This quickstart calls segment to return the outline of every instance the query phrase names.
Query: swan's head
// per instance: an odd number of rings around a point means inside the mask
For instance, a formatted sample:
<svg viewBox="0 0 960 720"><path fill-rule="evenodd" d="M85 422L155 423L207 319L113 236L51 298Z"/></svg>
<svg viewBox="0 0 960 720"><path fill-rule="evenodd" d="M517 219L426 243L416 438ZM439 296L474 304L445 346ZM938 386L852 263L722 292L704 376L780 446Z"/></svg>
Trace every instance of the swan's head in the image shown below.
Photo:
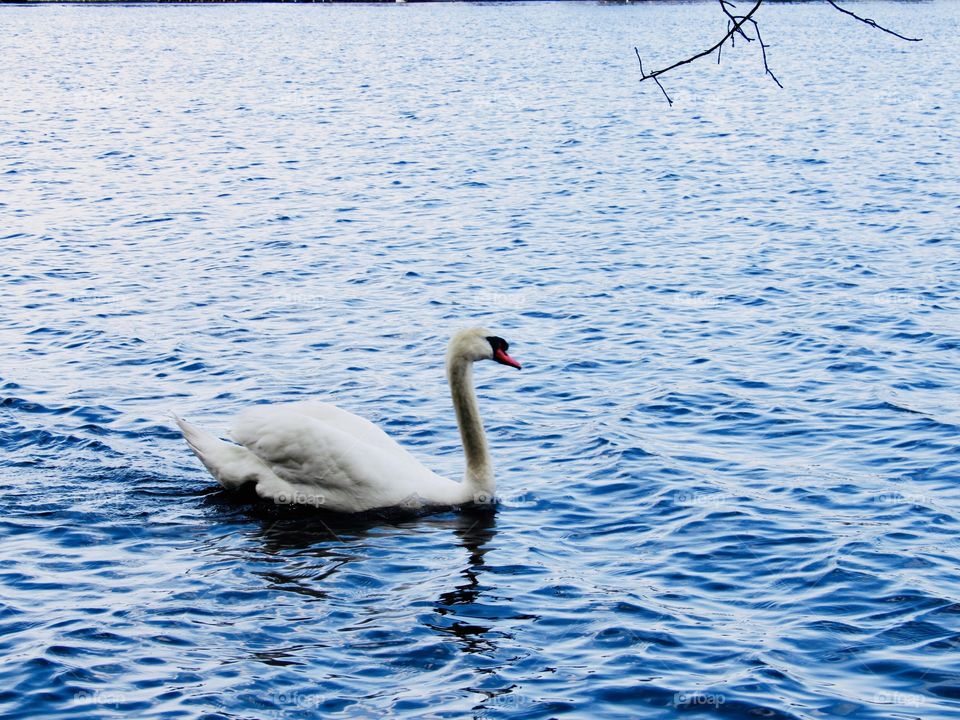
<svg viewBox="0 0 960 720"><path fill-rule="evenodd" d="M483 328L476 327L459 331L454 335L449 344L447 354L450 359L457 357L471 361L490 360L519 369L521 369L520 363L511 357L507 352L509 345L504 339Z"/></svg>

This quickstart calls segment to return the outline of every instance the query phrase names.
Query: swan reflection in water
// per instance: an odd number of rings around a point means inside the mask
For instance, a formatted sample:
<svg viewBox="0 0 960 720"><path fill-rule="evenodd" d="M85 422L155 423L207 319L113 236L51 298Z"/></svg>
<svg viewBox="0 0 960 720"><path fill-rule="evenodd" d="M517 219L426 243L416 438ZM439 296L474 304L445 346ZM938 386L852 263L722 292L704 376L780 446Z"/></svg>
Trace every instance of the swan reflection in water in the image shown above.
<svg viewBox="0 0 960 720"><path fill-rule="evenodd" d="M468 553L467 564L459 571L463 582L440 595L435 604L435 611L440 616L437 623L427 623L428 627L443 635L460 643L463 651L469 653L494 651L494 639L489 636L491 627L460 619L459 609L467 610L478 601L483 591L480 581L480 576L484 568L484 556L490 549L490 543L496 534L495 512L478 512L458 516L456 525L452 528L461 545ZM449 618L450 622L444 624L441 620Z"/></svg>
<svg viewBox="0 0 960 720"><path fill-rule="evenodd" d="M235 493L219 492L206 498L233 532L216 534L210 550L234 563L240 563L263 580L264 609L262 616L245 607L245 620L261 631L274 624L288 629L269 646L252 647L244 638L231 661L241 663L255 662L297 673L289 682L301 682L298 667L315 666L318 658L328 660L329 671L309 679L318 694L337 701L362 703L370 674L385 673L406 678L404 700L428 702L432 712L440 707L460 711L483 709L485 703L507 702L514 685L500 677L498 668L508 668L516 654L511 630L535 617L521 614L497 578L483 578L489 568L488 552L499 548L496 505L472 506L439 515L375 513L359 517L266 503L253 498L241 503ZM423 697L424 677L449 674L441 696Z"/></svg>
<svg viewBox="0 0 960 720"><path fill-rule="evenodd" d="M235 496L218 492L214 503L232 506L248 519L253 516L260 526L247 536L257 544L245 549L253 554L247 564L263 567L255 571L267 581L267 588L322 600L338 595L346 587L359 588L340 581L337 575L362 569L377 561L370 553L390 544L385 537L409 534L417 538L429 534L440 539L448 530L466 552L466 562L459 570L459 583L439 594L434 604L438 623L424 623L447 640L454 639L461 643L464 652L489 651L490 626L457 620L458 610L476 605L485 589L481 582L487 554L497 533L495 506L476 506L441 515L415 515L410 513L380 512L362 516L351 516L293 507L277 507L262 502L244 503L241 510ZM397 546L397 561L409 559L410 548L401 537ZM384 579L382 590L389 591L391 583L405 581L398 574ZM372 595L376 595L376 587L362 588ZM457 556L451 555L448 568L455 562ZM441 618L452 618L452 622L444 623ZM363 576L358 572L351 582Z"/></svg>
<svg viewBox="0 0 960 720"><path fill-rule="evenodd" d="M385 525L383 517L351 521L339 515L324 516L320 527L308 527L292 519L263 521L257 534L265 553L275 557L289 557L291 550L297 551L295 557L302 558L305 554L328 561L320 578L327 579L342 568L367 560L365 550L382 544L384 534L414 530L419 534L449 530L457 539L457 544L467 552L467 561L458 574L463 582L440 594L435 604L437 613L442 616L455 615L453 608L475 604L482 592L480 576L484 568L484 557L491 548L490 544L496 535L496 509L482 508L453 513L404 519L393 513L393 520ZM462 622L441 630L468 641L472 635L486 633L490 629L479 625L473 633ZM263 574L275 589L290 590L289 579L294 576L275 570ZM328 594L322 587L325 583L318 583L312 589L301 588L297 590L325 598Z"/></svg>

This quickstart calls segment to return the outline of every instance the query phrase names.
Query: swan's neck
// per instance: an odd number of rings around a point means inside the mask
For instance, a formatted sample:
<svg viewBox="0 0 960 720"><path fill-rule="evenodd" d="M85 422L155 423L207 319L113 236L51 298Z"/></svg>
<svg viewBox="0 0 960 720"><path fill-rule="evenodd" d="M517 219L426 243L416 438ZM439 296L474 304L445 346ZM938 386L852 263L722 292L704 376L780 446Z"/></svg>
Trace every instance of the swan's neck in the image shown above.
<svg viewBox="0 0 960 720"><path fill-rule="evenodd" d="M464 488L468 501L478 501L477 495L485 495L488 503L495 491L495 485L491 461L473 384L472 362L458 357L452 357L447 360L447 375L466 460Z"/></svg>

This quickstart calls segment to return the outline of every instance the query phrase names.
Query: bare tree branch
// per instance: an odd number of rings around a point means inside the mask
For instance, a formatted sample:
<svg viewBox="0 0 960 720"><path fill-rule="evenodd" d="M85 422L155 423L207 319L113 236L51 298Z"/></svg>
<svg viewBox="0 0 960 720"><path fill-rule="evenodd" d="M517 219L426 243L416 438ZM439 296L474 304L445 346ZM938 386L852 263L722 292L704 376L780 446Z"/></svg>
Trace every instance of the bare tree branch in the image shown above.
<svg viewBox="0 0 960 720"><path fill-rule="evenodd" d="M736 5L728 0L719 0L721 8L728 18L728 33L732 23L736 24L736 19L728 8L736 9ZM739 33L743 38L749 42L750 38L740 29ZM735 46L736 35L730 35L731 46Z"/></svg>
<svg viewBox="0 0 960 720"><path fill-rule="evenodd" d="M660 81L660 76L677 68L694 62L717 51L717 64L720 64L723 46L729 41L733 48L738 35L749 44L755 40L759 43L765 73L782 89L782 84L770 68L768 63L767 50L769 46L763 41L758 21L753 17L765 0L757 0L751 9L744 15L736 14L736 4L730 0L717 0L727 20L727 30L725 35L711 47L663 68L648 73L644 69L639 49L635 46L635 52L639 63L641 75L640 81L653 80L658 86L670 105L674 104ZM922 39L908 37L882 26L872 19L863 17L838 5L834 0L825 0L836 10L872 27L906 41L917 42ZM754 37L749 36L743 27L750 25L753 29Z"/></svg>
<svg viewBox="0 0 960 720"><path fill-rule="evenodd" d="M768 66L766 50L768 46L763 42L759 26L756 20L751 19L750 22L753 24L756 37L761 49L761 53L765 71L782 90L783 86L776 76Z"/></svg>
<svg viewBox="0 0 960 720"><path fill-rule="evenodd" d="M736 15L729 9L735 9L736 5L728 0L719 0L722 9L728 19L728 35L732 24L736 24L741 19L740 29L737 33L729 35L731 47L735 47L736 38L738 34L747 42L751 42L755 39L759 43L765 71L782 90L783 86L770 68L768 63L766 51L768 47L763 41L758 23L755 18ZM743 29L743 25L747 22L753 25L755 37L750 37ZM722 45L718 50L718 64L719 64Z"/></svg>
<svg viewBox="0 0 960 720"><path fill-rule="evenodd" d="M728 0L720 0L720 7L723 11L723 14L727 16L727 32L730 32L731 23L736 24L738 20L728 8L735 8L738 7ZM737 47L737 34L741 35L746 42L750 42L750 39L741 27L736 34L730 36L730 47ZM717 52L720 52L721 48L717 48Z"/></svg>
<svg viewBox="0 0 960 720"><path fill-rule="evenodd" d="M917 38L907 37L880 25L875 21L869 18L862 17L840 6L833 0L826 1L837 10L858 20L874 28L906 41L915 42L923 41L921 38Z"/></svg>
<svg viewBox="0 0 960 720"><path fill-rule="evenodd" d="M667 67L648 73L643 72L642 61L638 48L635 47L636 54L640 62L641 76L640 82L650 79L654 79L663 91L663 88L658 79L659 76L676 68L693 62L708 55L721 48L724 43L734 35L734 33L739 32L743 24L752 17L752 16L762 4L764 0L757 0L754 6L747 15L742 17L739 21L735 21L721 40L709 48L683 60L678 61ZM664 95L668 97L664 89Z"/></svg>
<svg viewBox="0 0 960 720"><path fill-rule="evenodd" d="M640 56L638 48L635 47L635 51L637 55L640 66L641 73L643 76L640 81L652 78L660 88L670 106L673 104L672 100L660 82L656 75L646 76L643 71L642 60Z"/></svg>

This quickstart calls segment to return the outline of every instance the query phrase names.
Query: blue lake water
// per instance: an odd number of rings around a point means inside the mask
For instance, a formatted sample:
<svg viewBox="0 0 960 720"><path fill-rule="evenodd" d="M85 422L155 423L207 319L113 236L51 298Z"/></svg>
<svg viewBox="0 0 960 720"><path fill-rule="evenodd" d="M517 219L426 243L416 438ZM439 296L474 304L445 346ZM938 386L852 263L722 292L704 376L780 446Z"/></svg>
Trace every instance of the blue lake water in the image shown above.
<svg viewBox="0 0 960 720"><path fill-rule="evenodd" d="M634 44L654 67L710 42L724 27L715 4L340 6L1 7L4 77L0 94L0 478L0 713L6 718L670 718L956 718L960 712L960 412L959 87L955 59L960 7L936 3L856 5L861 12L924 41L907 45L816 4L767 6L760 11L772 67L787 88L766 80L754 46L667 75L672 109L653 85L638 85ZM172 428L171 409L222 435L231 415L252 402L325 399L376 421L434 470L458 479L463 463L442 369L446 340L456 328L481 323L507 338L524 371L478 366L478 387L503 501L495 511L342 520L312 509L295 511L221 493Z"/></svg>

